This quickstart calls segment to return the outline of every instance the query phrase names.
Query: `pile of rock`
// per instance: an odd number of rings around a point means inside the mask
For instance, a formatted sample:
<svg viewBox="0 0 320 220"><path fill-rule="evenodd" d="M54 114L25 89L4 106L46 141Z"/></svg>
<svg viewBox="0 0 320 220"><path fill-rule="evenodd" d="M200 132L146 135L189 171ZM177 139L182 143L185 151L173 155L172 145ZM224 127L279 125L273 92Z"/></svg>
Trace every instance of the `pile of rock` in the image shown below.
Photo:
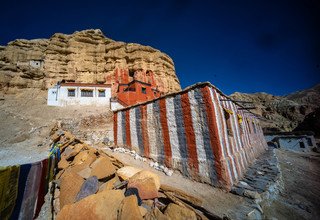
<svg viewBox="0 0 320 220"><path fill-rule="evenodd" d="M152 172L129 166L124 166L123 163L101 151L91 147L76 138L70 132L65 132L57 131L52 137L53 141L59 146L61 153L61 159L57 166L59 171L54 182L55 187L53 199L55 218L59 219L198 219L219 218L201 207L201 200L179 190L160 184L160 180L158 176Z"/></svg>
<svg viewBox="0 0 320 220"><path fill-rule="evenodd" d="M124 153L131 155L135 160L139 160L145 162L149 161L149 166L152 167L157 170L163 172L167 175L170 176L172 176L173 172L174 171L165 166L158 163L159 162L154 162L154 161L141 156L133 150L131 150L121 147L117 147L112 149L114 153L115 152Z"/></svg>

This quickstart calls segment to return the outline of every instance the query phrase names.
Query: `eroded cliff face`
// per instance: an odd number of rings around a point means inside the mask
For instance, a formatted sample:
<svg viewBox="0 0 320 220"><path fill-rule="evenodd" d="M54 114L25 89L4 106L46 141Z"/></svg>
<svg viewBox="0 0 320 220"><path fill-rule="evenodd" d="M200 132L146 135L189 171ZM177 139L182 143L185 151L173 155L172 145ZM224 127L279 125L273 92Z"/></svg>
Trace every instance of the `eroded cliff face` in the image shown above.
<svg viewBox="0 0 320 220"><path fill-rule="evenodd" d="M142 69L145 70L150 70L155 74L155 79L163 88L165 93L177 91L181 90L180 84L175 72L174 64L171 58L167 55L149 46L144 46L139 44L119 42L108 38L99 30L85 30L68 35L59 33L55 34L49 39L23 40L16 40L9 43L4 47L0 47L0 88L16 87L21 88L40 88L45 89L52 86L60 80L73 80L77 82L96 83L105 83L107 78L114 74L115 69L123 69L133 71Z"/></svg>
<svg viewBox="0 0 320 220"><path fill-rule="evenodd" d="M250 101L257 108L251 111L262 117L261 124L265 132L272 131L280 131L305 130L314 131L317 135L317 129L314 128L318 126L313 122L317 122L316 116L313 117L313 115L319 115L320 101L320 84L318 84L313 87L308 89L296 92L286 96L275 96L270 94L264 93L257 93L251 94L241 93L237 92L231 95L232 99L237 100ZM303 122L303 126L301 125Z"/></svg>

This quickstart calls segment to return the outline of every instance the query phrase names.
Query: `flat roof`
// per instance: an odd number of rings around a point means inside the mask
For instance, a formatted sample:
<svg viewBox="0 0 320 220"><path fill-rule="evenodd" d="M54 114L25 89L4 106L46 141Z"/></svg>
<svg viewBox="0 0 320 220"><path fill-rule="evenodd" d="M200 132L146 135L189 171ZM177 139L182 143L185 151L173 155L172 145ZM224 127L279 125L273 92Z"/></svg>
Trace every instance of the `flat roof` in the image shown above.
<svg viewBox="0 0 320 220"><path fill-rule="evenodd" d="M111 84L100 84L84 83L61 83L60 85L65 87L70 86L85 87L106 87L104 88L108 87L111 87Z"/></svg>
<svg viewBox="0 0 320 220"><path fill-rule="evenodd" d="M222 91L215 86L213 85L209 82L200 82L193 85L189 86L182 90L177 92L170 93L154 99L128 106L114 111L113 112L123 111L140 105L143 105L154 102L158 100L173 96L182 94L191 90L199 87L203 87L207 86L211 87L217 91L222 96L234 103L235 105L239 107L244 108L244 106L238 103L233 101L229 96L225 95ZM250 114L256 118L257 118L257 115L250 111L251 110L243 109L244 112Z"/></svg>

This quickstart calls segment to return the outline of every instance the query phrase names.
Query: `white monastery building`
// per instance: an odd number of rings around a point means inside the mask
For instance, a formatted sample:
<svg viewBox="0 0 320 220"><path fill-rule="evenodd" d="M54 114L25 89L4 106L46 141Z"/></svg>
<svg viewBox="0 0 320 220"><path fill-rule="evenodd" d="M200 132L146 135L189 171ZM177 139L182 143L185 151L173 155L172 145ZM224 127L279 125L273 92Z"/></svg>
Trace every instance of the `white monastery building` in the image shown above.
<svg viewBox="0 0 320 220"><path fill-rule="evenodd" d="M48 97L47 104L50 106L57 106L80 105L89 105L106 106L110 106L111 92L111 85L107 84L100 84L78 83L59 83L48 90Z"/></svg>

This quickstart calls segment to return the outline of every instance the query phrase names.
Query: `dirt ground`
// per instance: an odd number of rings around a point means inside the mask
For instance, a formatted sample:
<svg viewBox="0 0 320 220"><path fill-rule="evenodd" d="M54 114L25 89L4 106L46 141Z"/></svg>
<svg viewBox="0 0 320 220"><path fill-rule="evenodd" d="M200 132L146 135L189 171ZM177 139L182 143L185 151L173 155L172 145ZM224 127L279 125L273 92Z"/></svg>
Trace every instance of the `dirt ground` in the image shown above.
<svg viewBox="0 0 320 220"><path fill-rule="evenodd" d="M55 124L60 122L60 124L75 133L81 138L89 139L95 135L108 135L111 131L110 116L112 113L108 109L93 107L81 107L73 106L68 108L47 106L46 102L47 92L41 90L25 89L23 90L13 90L6 93L0 90L0 166L29 163L41 160L48 155L48 151L50 147L49 133ZM92 123L98 119L100 123ZM86 136L91 133L90 138Z"/></svg>
<svg viewBox="0 0 320 220"><path fill-rule="evenodd" d="M316 153L305 153L277 150L276 152L280 165L281 173L282 171L283 188L277 200L272 203L270 207L263 207L266 217L270 218L273 217L279 219L320 219L320 154Z"/></svg>

